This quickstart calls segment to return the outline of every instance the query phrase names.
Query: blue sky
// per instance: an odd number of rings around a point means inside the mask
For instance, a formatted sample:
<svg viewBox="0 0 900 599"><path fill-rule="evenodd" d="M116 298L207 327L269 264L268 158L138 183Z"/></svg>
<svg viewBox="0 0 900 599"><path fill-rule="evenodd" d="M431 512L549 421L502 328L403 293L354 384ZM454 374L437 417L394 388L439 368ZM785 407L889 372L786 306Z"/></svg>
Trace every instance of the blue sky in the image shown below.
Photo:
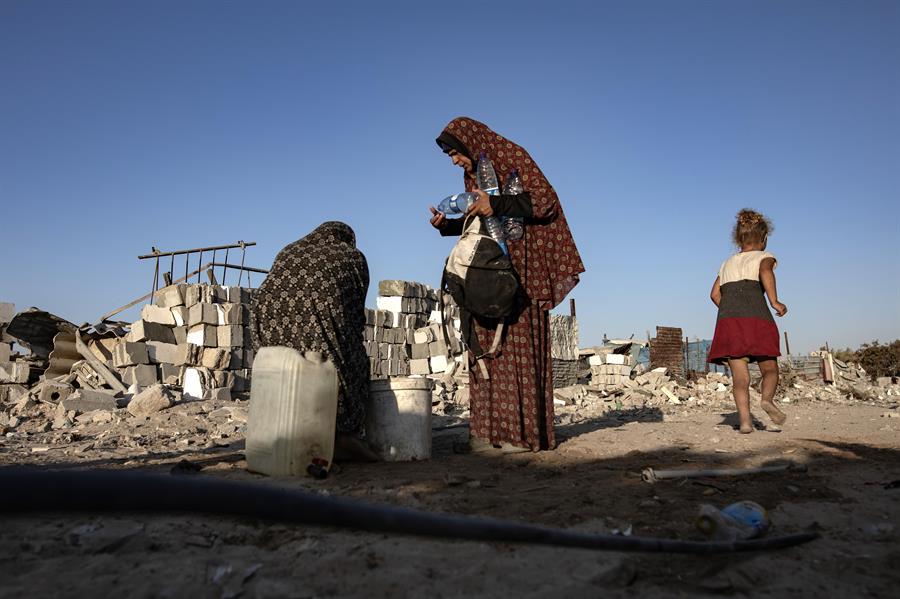
<svg viewBox="0 0 900 599"><path fill-rule="evenodd" d="M887 1L551 2L432 3L420 2L46 2L6 0L0 4L0 220L4 253L0 300L40 307L76 322L88 321L150 290L152 265L135 258L154 247L170 249L256 240L247 264L267 268L280 248L327 220L343 220L355 229L373 279L402 278L436 284L451 243L428 226L428 205L461 188L461 177L432 141L448 121L459 114L479 119L529 150L558 192L588 271L575 291L583 346L598 343L603 335L643 337L657 325L681 326L690 337L710 338L716 313L707 293L720 263L733 251L729 237L735 213L744 206L764 211L776 224L769 249L779 257L778 292L791 311L778 325L789 332L793 352L900 338L900 3Z"/></svg>

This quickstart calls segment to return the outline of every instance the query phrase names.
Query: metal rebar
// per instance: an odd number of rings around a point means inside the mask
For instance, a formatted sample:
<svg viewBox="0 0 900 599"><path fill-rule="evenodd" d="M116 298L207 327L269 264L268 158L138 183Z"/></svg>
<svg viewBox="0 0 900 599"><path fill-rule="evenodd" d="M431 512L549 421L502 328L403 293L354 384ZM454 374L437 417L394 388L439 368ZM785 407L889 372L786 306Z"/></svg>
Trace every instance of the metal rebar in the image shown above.
<svg viewBox="0 0 900 599"><path fill-rule="evenodd" d="M202 261L203 251L200 251L199 254L198 264L202 263ZM198 270L197 279L197 284L200 284L200 274Z"/></svg>
<svg viewBox="0 0 900 599"><path fill-rule="evenodd" d="M221 267L227 267L233 270L242 270L248 272L252 272L262 274L268 274L268 270L253 267L222 263L214 262L213 264L212 262L207 264L208 266Z"/></svg>

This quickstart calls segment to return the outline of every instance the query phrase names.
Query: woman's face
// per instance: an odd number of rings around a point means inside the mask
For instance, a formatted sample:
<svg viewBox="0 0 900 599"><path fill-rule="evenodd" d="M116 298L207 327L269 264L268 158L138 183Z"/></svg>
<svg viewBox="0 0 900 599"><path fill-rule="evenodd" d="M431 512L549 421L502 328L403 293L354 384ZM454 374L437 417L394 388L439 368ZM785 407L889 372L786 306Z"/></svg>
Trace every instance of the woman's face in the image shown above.
<svg viewBox="0 0 900 599"><path fill-rule="evenodd" d="M472 160L454 150L450 150L449 155L453 164L462 168L467 173L471 173L473 168Z"/></svg>

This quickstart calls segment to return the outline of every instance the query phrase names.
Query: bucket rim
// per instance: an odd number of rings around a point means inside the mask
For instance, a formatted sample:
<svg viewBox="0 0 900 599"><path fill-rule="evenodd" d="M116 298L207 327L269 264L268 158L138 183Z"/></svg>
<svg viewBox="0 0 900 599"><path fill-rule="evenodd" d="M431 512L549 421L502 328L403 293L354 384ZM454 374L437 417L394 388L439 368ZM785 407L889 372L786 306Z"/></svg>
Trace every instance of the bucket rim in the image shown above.
<svg viewBox="0 0 900 599"><path fill-rule="evenodd" d="M393 377L389 379L373 380L370 381L370 390L376 391L397 390L433 390L434 382L432 379L424 377L420 378L404 377Z"/></svg>

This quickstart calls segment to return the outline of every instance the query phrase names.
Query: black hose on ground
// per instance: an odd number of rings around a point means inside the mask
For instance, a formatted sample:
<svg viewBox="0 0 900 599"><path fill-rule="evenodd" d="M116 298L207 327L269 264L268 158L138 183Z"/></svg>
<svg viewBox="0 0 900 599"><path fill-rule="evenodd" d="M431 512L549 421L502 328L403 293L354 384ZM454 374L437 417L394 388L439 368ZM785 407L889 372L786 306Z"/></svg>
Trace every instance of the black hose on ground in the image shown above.
<svg viewBox="0 0 900 599"><path fill-rule="evenodd" d="M494 542L515 542L603 550L713 554L786 548L808 542L818 537L814 532L754 540L727 542L702 542L604 535L526 524L492 518L457 516L317 495L301 490L280 488L270 484L240 482L198 475L175 476L104 470L55 471L13 467L0 470L0 513L39 511L168 511L199 512L245 516L322 526L331 526L371 531Z"/></svg>

